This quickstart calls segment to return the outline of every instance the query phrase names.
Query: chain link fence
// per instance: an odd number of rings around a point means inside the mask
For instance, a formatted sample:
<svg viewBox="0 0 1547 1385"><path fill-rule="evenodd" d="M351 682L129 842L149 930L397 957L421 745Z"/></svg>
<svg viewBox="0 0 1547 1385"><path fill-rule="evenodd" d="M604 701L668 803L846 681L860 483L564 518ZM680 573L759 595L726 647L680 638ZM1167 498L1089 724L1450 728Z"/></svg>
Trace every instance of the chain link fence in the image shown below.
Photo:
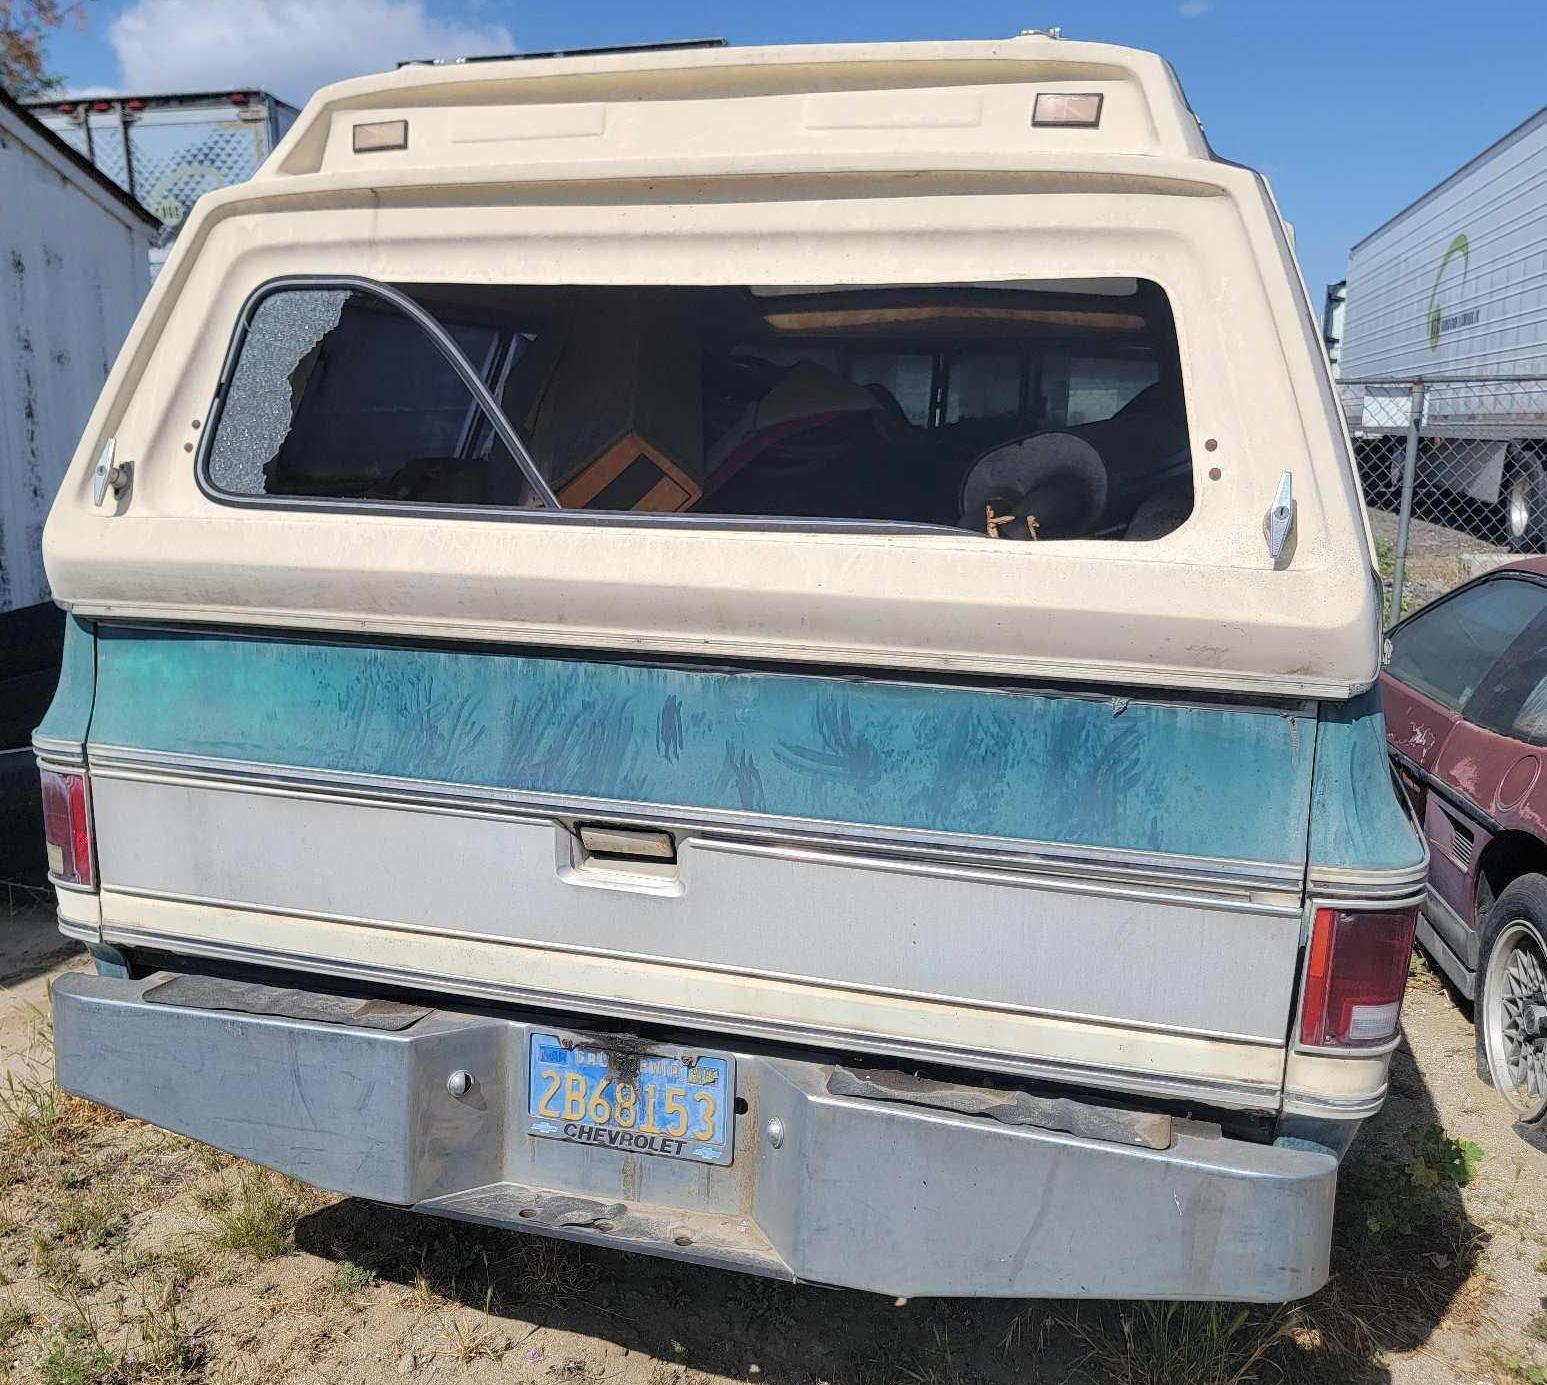
<svg viewBox="0 0 1547 1385"><path fill-rule="evenodd" d="M1339 382L1340 399L1354 443L1360 478L1387 590L1389 623L1464 581L1519 554L1547 551L1547 377L1478 377L1427 380L1353 379Z"/></svg>

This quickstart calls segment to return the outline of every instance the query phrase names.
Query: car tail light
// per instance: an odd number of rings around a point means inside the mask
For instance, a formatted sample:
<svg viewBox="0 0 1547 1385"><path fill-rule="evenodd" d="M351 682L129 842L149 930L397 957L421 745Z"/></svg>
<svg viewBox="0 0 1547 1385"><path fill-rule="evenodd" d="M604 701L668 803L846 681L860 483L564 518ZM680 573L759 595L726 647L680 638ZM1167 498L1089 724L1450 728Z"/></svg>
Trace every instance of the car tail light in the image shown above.
<svg viewBox="0 0 1547 1385"><path fill-rule="evenodd" d="M41 784L47 854L50 872L63 882L91 889L96 886L89 794L85 772L42 769Z"/></svg>
<svg viewBox="0 0 1547 1385"><path fill-rule="evenodd" d="M1416 921L1416 909L1358 911L1324 907L1315 912L1301 1010L1300 1043L1315 1047L1358 1048L1383 1045L1396 1036Z"/></svg>

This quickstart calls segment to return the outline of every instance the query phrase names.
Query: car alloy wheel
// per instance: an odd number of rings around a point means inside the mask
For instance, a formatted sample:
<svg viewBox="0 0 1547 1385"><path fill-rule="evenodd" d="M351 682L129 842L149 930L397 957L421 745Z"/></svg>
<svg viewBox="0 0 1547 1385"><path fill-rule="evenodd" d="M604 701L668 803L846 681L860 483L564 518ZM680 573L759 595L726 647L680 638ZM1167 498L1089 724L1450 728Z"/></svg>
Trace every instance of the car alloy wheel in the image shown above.
<svg viewBox="0 0 1547 1385"><path fill-rule="evenodd" d="M1482 1021L1488 1063L1493 1082L1522 1122L1533 1123L1547 1113L1547 944L1533 922L1517 917L1503 927L1489 956Z"/></svg>

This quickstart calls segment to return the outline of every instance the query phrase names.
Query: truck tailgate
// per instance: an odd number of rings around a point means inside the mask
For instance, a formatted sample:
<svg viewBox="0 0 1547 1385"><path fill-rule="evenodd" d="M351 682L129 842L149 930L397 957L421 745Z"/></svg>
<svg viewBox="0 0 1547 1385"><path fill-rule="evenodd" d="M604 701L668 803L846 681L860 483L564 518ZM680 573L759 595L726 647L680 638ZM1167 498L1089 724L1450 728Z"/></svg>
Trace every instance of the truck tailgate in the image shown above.
<svg viewBox="0 0 1547 1385"><path fill-rule="evenodd" d="M608 660L489 650L102 626L89 748L106 939L598 1013L664 1020L1261 1108L1275 1105L1297 979L1315 710ZM591 824L651 833L648 857L586 847L578 829Z"/></svg>

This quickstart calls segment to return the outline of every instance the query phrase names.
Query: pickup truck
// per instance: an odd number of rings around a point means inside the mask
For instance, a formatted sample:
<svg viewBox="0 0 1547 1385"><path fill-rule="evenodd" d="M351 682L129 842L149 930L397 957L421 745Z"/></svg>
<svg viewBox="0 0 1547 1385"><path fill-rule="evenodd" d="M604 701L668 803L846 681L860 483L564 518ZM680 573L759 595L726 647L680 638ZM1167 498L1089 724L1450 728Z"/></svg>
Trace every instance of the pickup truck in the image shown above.
<svg viewBox="0 0 1547 1385"><path fill-rule="evenodd" d="M885 1294L1292 1300L1325 1281L1338 1161L1384 1096L1427 854L1388 770L1378 692L1380 596L1347 437L1284 223L1261 176L1213 156L1169 66L1153 55L1033 33L1005 41L661 50L412 66L319 91L254 180L199 201L121 353L49 517L43 549L69 628L60 690L37 734L61 927L99 962L54 990L57 1078L66 1089L338 1192L533 1233Z"/></svg>

